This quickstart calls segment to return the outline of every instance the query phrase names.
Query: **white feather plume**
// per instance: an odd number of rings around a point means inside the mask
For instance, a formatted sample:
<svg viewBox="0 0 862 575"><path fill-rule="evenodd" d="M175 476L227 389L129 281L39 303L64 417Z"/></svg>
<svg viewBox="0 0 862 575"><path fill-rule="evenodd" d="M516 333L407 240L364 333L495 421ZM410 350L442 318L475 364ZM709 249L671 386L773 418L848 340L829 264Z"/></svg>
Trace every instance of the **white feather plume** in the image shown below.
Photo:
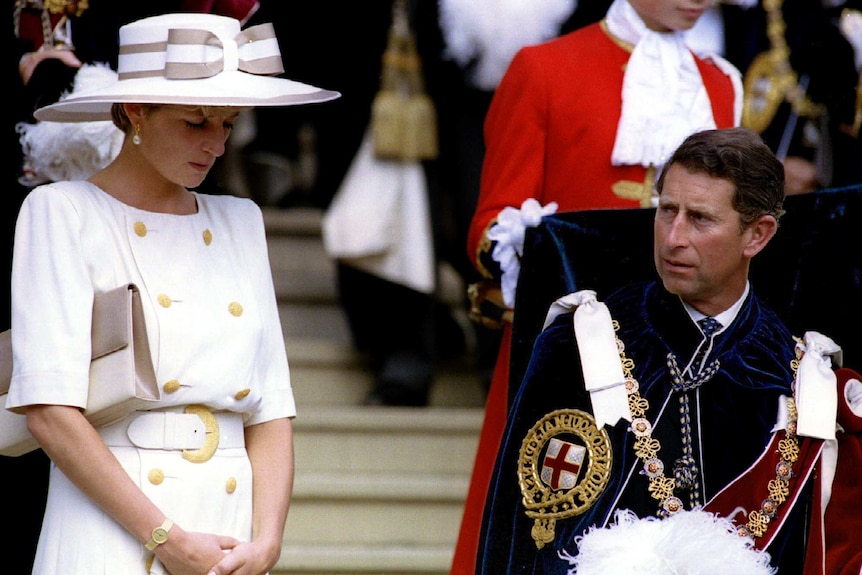
<svg viewBox="0 0 862 575"><path fill-rule="evenodd" d="M568 575L602 575L621 573L629 575L774 575L777 571L769 565L770 554L755 549L750 539L738 536L731 520L701 510L683 511L663 519L653 518L638 518L632 511L620 510L614 514L614 523L606 528L592 528L576 540L579 551L577 556L565 555L561 557L572 565Z"/></svg>
<svg viewBox="0 0 862 575"><path fill-rule="evenodd" d="M451 58L464 68L475 61L475 66L472 70L470 80L475 87L486 90L495 89L515 54L521 47L538 43L556 37L562 24L573 12L577 5L577 0L440 0L440 22L446 46L444 56Z"/></svg>
<svg viewBox="0 0 862 575"><path fill-rule="evenodd" d="M20 123L16 126L24 154L25 184L33 185L49 181L84 180L111 162L119 152L123 141L123 133L109 121L66 123L52 122ZM72 93L100 87L116 80L117 74L109 66L100 64L84 64L76 74Z"/></svg>

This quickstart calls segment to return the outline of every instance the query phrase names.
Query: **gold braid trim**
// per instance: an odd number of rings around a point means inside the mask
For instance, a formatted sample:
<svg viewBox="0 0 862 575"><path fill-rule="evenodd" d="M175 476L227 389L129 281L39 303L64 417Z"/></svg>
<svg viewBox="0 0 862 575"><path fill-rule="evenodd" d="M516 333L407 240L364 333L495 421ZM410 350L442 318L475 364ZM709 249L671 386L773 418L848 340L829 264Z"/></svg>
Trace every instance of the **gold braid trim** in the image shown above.
<svg viewBox="0 0 862 575"><path fill-rule="evenodd" d="M475 257L477 270L484 278L493 279L494 277L492 273L486 268L482 262L482 256L485 254L490 254L493 247L493 243L488 237L488 231L497 223L498 218L494 217L483 230L479 244L476 249Z"/></svg>

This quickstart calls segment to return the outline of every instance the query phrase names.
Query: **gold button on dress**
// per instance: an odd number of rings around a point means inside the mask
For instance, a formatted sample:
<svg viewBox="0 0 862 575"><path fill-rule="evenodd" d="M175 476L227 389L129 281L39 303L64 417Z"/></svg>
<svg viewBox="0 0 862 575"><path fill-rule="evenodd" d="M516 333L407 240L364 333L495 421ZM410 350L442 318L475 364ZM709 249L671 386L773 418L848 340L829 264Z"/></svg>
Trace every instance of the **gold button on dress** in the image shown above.
<svg viewBox="0 0 862 575"><path fill-rule="evenodd" d="M160 469L154 468L149 471L148 476L148 480L154 485L160 485L164 480L164 472Z"/></svg>

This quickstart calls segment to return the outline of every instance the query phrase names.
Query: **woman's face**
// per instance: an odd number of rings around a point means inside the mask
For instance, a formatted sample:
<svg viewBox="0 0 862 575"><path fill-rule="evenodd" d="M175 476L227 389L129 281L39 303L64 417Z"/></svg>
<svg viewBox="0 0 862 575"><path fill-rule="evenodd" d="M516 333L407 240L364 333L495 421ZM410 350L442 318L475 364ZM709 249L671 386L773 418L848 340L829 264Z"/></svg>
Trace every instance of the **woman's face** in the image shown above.
<svg viewBox="0 0 862 575"><path fill-rule="evenodd" d="M197 188L202 183L217 159L225 153L225 145L234 124L242 109L238 108L165 105L149 109L142 117L140 124L140 143L138 147L141 153L165 179L187 188Z"/></svg>

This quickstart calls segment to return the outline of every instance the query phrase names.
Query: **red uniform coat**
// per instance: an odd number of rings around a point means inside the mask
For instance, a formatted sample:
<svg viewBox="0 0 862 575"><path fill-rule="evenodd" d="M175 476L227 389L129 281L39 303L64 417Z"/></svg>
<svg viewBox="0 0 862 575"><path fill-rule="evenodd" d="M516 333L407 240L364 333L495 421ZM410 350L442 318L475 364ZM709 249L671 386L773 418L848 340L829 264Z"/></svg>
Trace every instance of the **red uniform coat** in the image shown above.
<svg viewBox="0 0 862 575"><path fill-rule="evenodd" d="M590 209L639 207L640 201L616 196L610 186L620 181L644 182L646 169L640 165L612 166L610 160L622 107L621 95L625 68L632 46L610 36L601 24L594 24L541 45L524 48L515 57L496 91L485 121L486 150L477 209L470 228L469 251L473 258L488 225L506 205L519 208L524 200L535 197L543 206L552 201L558 202L560 212ZM732 80L712 62L695 58L710 98L716 126L722 128L733 127L735 94Z"/></svg>

